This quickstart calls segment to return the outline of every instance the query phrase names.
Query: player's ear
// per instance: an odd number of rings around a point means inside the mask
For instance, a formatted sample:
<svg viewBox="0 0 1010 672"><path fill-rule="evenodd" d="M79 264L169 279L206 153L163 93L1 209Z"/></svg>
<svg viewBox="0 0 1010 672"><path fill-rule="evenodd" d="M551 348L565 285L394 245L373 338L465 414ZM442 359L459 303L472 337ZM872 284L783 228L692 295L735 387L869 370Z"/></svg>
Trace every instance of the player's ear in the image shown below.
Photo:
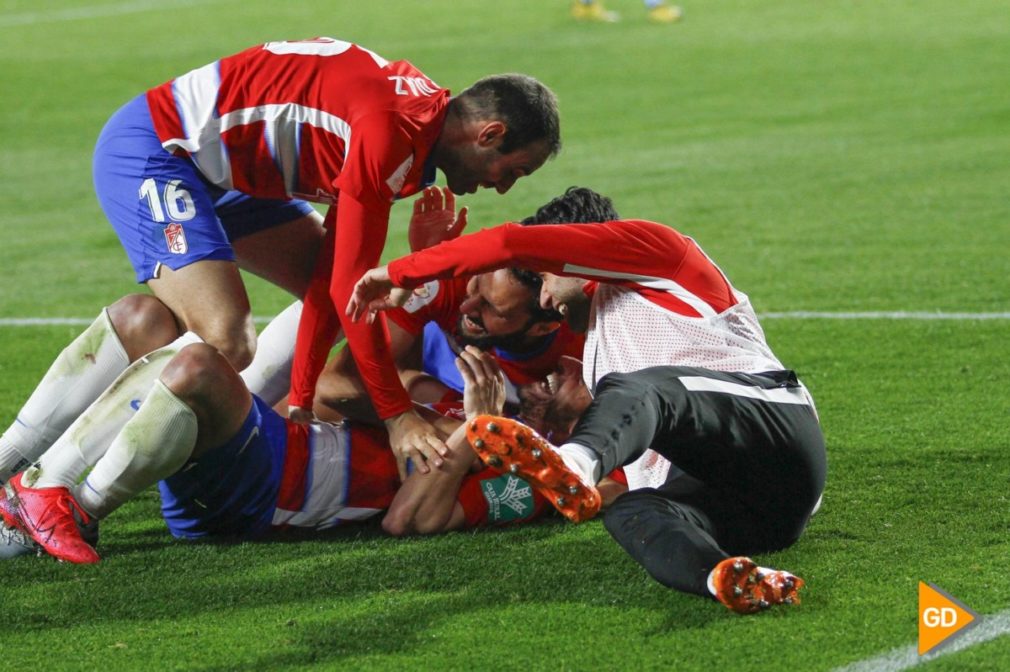
<svg viewBox="0 0 1010 672"><path fill-rule="evenodd" d="M495 120L486 122L479 130L477 138L477 142L481 147L496 148L503 142L507 128L503 122Z"/></svg>
<svg viewBox="0 0 1010 672"><path fill-rule="evenodd" d="M532 325L527 332L528 335L534 337L539 337L547 335L557 330L563 324L559 321L551 321L549 322L538 322Z"/></svg>

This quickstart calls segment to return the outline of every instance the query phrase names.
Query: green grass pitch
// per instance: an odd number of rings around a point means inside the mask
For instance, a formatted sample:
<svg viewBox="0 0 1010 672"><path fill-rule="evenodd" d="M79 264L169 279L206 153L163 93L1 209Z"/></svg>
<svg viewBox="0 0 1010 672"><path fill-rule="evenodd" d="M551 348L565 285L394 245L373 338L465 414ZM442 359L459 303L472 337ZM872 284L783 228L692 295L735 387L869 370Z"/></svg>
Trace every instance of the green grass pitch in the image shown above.
<svg viewBox="0 0 1010 672"><path fill-rule="evenodd" d="M91 191L90 151L103 122L118 106L150 86L258 42L329 35L361 43L390 58L408 58L442 85L458 90L483 74L515 70L535 75L557 90L563 108L563 153L505 197L482 193L465 199L474 229L523 216L573 183L611 194L622 214L666 222L695 237L760 311L1004 313L1010 310L1010 86L1010 25L1003 0L684 0L685 20L674 27L647 24L640 0L610 0L625 19L615 26L573 23L565 0L267 1L4 0L0 9L0 317L89 317L134 287L131 270ZM809 581L800 607L740 618L713 603L663 590L623 554L597 521L576 527L553 520L518 529L406 540L385 539L374 527L347 528L320 538L286 536L269 543L190 545L171 540L160 519L153 490L104 523L101 564L85 568L25 557L0 565L0 669L260 669L829 670L916 643L917 582L934 582L985 616L1010 609L1006 565L1010 552L1010 319L908 320L780 317L763 321L772 347L804 379L816 397L829 447L830 471L824 506L794 548L758 560L794 571ZM56 353L80 327L0 327L0 424L6 425ZM1010 670L1010 638L1002 637L928 663L929 670ZM254 313L267 317L287 304L286 296L250 278ZM407 207L397 205L386 256L404 253Z"/></svg>

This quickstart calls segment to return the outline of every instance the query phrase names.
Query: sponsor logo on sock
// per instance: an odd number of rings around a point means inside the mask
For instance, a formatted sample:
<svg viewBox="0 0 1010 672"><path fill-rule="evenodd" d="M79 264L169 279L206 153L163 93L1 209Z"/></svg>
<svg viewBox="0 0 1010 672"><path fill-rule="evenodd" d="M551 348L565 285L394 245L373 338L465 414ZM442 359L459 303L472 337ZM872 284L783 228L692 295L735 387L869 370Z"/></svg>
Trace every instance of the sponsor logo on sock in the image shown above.
<svg viewBox="0 0 1010 672"><path fill-rule="evenodd" d="M978 614L934 584L919 582L918 595L919 601L918 654L922 656L951 641L958 635L963 634L970 626L977 624Z"/></svg>
<svg viewBox="0 0 1010 672"><path fill-rule="evenodd" d="M531 487L523 480L511 475L504 475L495 478L483 480L481 484L481 490L489 506L488 519L493 522L504 522L518 519L531 514L533 507L533 497Z"/></svg>

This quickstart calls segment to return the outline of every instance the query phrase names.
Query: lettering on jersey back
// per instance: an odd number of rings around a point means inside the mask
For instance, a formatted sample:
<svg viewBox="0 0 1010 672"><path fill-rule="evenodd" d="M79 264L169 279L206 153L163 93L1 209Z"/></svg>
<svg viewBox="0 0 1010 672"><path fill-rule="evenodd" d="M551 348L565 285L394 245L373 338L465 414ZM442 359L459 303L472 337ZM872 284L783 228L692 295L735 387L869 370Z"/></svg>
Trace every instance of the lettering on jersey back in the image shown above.
<svg viewBox="0 0 1010 672"><path fill-rule="evenodd" d="M411 95L416 96L430 96L440 91L431 81L423 77L412 77L395 75L387 78L395 83L395 94L405 96Z"/></svg>
<svg viewBox="0 0 1010 672"><path fill-rule="evenodd" d="M286 55L290 54L320 56L333 56L343 54L354 46L370 55L379 67L384 67L388 66L388 61L372 51L358 45L328 37L321 37L310 40L298 41L285 41L269 42L263 45L263 49L279 55Z"/></svg>

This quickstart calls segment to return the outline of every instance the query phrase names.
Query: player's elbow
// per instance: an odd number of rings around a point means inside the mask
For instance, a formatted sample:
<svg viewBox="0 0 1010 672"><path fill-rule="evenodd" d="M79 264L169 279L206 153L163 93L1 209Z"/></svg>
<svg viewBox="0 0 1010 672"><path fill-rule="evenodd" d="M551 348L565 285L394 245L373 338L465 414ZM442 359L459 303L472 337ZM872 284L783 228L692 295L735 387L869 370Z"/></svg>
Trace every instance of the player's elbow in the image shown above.
<svg viewBox="0 0 1010 672"><path fill-rule="evenodd" d="M402 537L414 533L411 525L412 517L409 513L395 507L388 510L382 521L382 528L385 533L395 537Z"/></svg>
<svg viewBox="0 0 1010 672"><path fill-rule="evenodd" d="M427 535L439 533L445 531L445 521L437 516L424 515L423 511L417 510L398 509L394 507L388 511L382 522L382 528L389 535L399 537L411 535Z"/></svg>

